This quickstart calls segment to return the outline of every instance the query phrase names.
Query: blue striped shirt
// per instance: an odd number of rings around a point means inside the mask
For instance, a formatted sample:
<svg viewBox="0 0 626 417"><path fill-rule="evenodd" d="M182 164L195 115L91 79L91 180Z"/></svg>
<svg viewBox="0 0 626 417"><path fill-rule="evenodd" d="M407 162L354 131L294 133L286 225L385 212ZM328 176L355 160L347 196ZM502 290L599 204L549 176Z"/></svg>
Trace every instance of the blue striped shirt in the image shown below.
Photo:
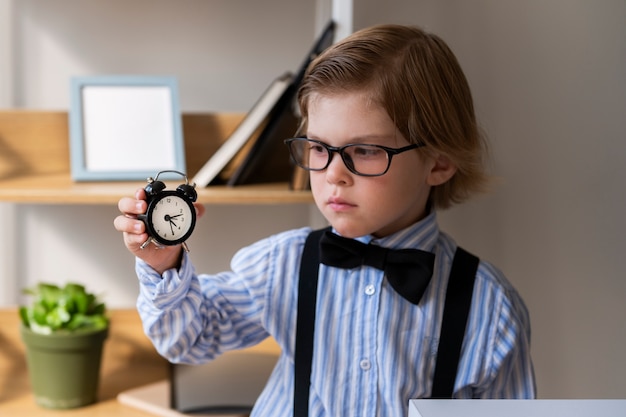
<svg viewBox="0 0 626 417"><path fill-rule="evenodd" d="M407 416L408 399L428 397L431 391L447 282L456 245L450 237L439 230L434 212L420 222L395 234L375 241L378 245L394 248L415 248L433 252L436 256L434 276L419 305L414 305L405 300L390 287L381 271L368 266L347 270L320 265L310 401L310 416ZM282 349L278 363L253 411L252 416L292 416L294 369L293 365L297 303L297 277L304 242L311 228L303 228L274 235L242 249L232 258L231 271L211 275L197 274L186 254L179 270L167 270L162 277L139 259L136 264L140 285L138 308L147 334L161 355L174 362L193 363L207 362L224 351L251 346L272 335ZM477 272L472 303L454 391L454 398L535 398L535 385L530 353L530 329L528 312L521 298L499 270L482 260ZM366 244L373 238L368 236L358 239Z"/></svg>

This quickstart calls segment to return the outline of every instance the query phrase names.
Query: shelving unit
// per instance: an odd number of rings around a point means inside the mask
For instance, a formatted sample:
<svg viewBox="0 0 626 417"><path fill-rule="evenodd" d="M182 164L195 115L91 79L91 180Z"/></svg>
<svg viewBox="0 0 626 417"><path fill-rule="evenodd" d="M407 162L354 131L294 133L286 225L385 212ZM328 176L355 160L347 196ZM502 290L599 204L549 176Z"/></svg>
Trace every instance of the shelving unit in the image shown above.
<svg viewBox="0 0 626 417"><path fill-rule="evenodd" d="M0 201L35 204L116 204L121 197L132 195L137 188L145 186L145 182L74 182L70 176L68 116L66 112L20 111L2 111L0 115ZM220 145L244 115L226 113L222 114L184 114L183 119L187 172L191 177ZM234 187L214 186L198 189L198 202L205 204L279 204L312 203L310 191L290 191L286 183L276 183Z"/></svg>

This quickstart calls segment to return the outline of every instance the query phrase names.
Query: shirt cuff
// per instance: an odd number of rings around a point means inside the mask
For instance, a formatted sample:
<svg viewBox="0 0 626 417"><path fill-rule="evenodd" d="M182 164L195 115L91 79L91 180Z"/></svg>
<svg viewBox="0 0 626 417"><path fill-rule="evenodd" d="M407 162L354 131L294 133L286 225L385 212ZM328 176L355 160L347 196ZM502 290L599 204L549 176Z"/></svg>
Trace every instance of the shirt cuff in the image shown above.
<svg viewBox="0 0 626 417"><path fill-rule="evenodd" d="M189 260L187 252L182 254L181 265L179 269L174 268L167 270L161 275L143 260L136 258L136 263L135 267L140 286L140 295L144 300L149 301L157 310L165 310L173 307L180 303L185 297L189 289L191 279L194 273L193 266Z"/></svg>

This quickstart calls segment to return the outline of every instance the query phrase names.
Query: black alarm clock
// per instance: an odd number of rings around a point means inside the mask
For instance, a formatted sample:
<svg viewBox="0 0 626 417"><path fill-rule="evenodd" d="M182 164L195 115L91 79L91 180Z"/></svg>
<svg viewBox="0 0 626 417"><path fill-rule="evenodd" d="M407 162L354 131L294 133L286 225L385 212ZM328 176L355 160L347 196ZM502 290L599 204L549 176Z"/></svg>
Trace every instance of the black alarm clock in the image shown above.
<svg viewBox="0 0 626 417"><path fill-rule="evenodd" d="M149 238L140 246L143 250L150 242L158 246L170 246L182 244L184 250L189 251L185 242L191 235L194 229L196 221L196 212L193 204L197 199L195 184L191 185L185 174L178 171L166 170L158 173L155 178L149 177L147 180L148 184L145 188L146 198L148 205L146 213L137 217L145 223ZM158 180L159 176L165 173L175 173L185 178L185 183L180 185L174 190L165 190L166 186L163 182Z"/></svg>

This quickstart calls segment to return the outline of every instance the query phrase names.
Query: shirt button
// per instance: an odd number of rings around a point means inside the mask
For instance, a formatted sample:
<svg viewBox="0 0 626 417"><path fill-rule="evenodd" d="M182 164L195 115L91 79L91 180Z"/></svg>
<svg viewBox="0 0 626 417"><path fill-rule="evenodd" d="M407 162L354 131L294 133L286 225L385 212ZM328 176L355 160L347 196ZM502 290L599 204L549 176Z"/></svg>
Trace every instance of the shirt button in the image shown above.
<svg viewBox="0 0 626 417"><path fill-rule="evenodd" d="M360 361L359 365L362 370L367 371L371 369L371 363L368 359L364 359Z"/></svg>
<svg viewBox="0 0 626 417"><path fill-rule="evenodd" d="M365 294L370 296L375 294L376 290L375 286L370 284L371 285L367 285L365 289Z"/></svg>

